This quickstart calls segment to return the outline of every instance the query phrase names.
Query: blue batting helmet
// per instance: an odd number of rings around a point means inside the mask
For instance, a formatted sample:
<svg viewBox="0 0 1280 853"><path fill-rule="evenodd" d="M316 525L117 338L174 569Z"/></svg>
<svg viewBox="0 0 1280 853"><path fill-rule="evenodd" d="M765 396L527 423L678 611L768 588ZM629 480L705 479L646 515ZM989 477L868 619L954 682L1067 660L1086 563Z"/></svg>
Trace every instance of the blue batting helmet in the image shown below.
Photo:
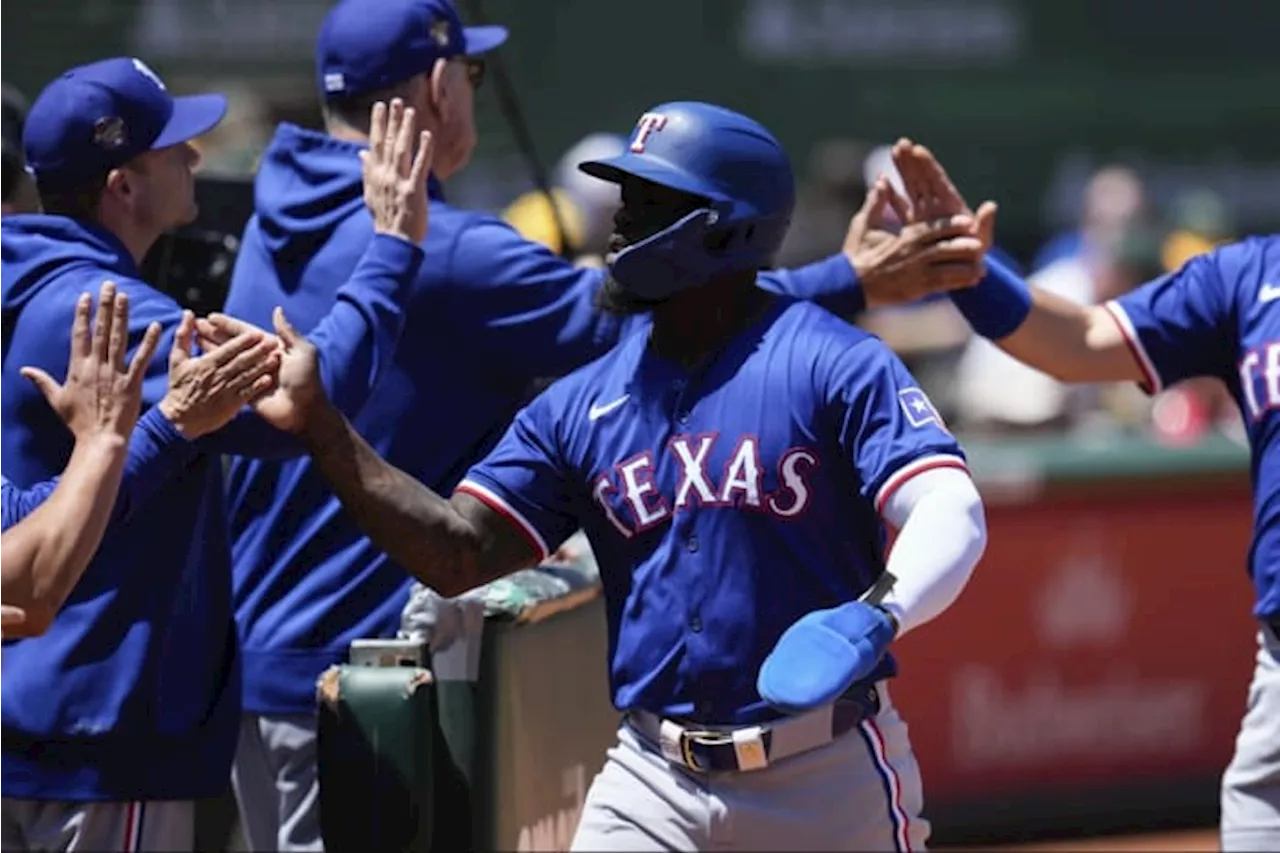
<svg viewBox="0 0 1280 853"><path fill-rule="evenodd" d="M655 302L724 273L758 269L771 263L784 238L795 204L794 179L789 159L777 140L760 123L725 108L698 102L670 102L647 111L639 118L625 151L618 156L581 163L579 169L593 176L617 184L632 176L708 200L706 206L687 215L665 229L619 251L609 262L614 279L642 298Z"/></svg>

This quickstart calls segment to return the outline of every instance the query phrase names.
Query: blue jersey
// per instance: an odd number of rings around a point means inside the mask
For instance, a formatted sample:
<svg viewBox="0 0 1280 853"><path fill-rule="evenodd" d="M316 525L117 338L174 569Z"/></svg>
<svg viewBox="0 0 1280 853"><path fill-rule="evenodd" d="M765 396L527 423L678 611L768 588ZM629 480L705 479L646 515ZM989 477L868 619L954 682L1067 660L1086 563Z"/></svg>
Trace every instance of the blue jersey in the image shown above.
<svg viewBox="0 0 1280 853"><path fill-rule="evenodd" d="M539 379L561 376L605 353L618 342L624 325L644 326L648 318L637 317L625 324L596 310L593 303L606 271L575 267L491 216L450 206L432 177L429 231L424 244L426 258L404 304L404 332L378 389L363 407L335 401L362 435L385 459L441 493L447 493L498 439ZM245 711L257 714L306 714L314 712L316 679L328 666L344 661L354 638L395 636L413 579L364 536L307 458L278 462L237 455L228 459L227 484L236 612L243 647ZM266 152L256 178L255 214L246 227L225 309L229 314L269 327L272 309L279 304L299 329L308 329L329 310L334 294L367 246L373 226L364 205L358 144L284 124ZM854 314L863 303L851 264L837 255L804 268L761 275L760 286L773 292L816 299L837 310Z"/></svg>
<svg viewBox="0 0 1280 853"><path fill-rule="evenodd" d="M489 457L471 469L457 490L474 495L511 520L543 557L579 528L586 531L599 562L607 605L611 691L615 707L712 722L746 724L776 717L755 690L758 669L785 629L807 612L853 600L872 584L884 569L886 530L878 513L894 489L915 473L936 466L965 466L961 450L903 364L882 342L813 305L779 297L764 315L696 374L651 352L646 330L631 335L608 354L556 383L521 411ZM893 658L886 658L873 679L895 674Z"/></svg>
<svg viewBox="0 0 1280 853"><path fill-rule="evenodd" d="M1224 381L1242 411L1252 451L1252 475L1254 487L1254 531L1248 566L1256 591L1255 615L1267 619L1280 618L1280 235L1246 239L1192 259L1177 271L1145 285L1108 304L1146 375L1145 388L1152 393L1189 377L1212 376Z"/></svg>

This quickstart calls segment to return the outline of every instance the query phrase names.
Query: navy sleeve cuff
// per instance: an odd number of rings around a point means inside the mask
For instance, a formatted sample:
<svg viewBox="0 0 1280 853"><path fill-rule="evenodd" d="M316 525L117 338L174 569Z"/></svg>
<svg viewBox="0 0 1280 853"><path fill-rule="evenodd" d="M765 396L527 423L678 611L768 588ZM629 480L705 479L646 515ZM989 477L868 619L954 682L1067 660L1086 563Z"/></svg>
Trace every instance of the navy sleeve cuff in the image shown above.
<svg viewBox="0 0 1280 853"><path fill-rule="evenodd" d="M158 406L152 406L138 421L131 437L122 486L113 514L117 518L124 518L144 503L147 497L162 487L167 480L199 454L196 444L186 439L160 411Z"/></svg>
<svg viewBox="0 0 1280 853"><path fill-rule="evenodd" d="M371 267L384 267L397 275L403 275L407 269L416 275L416 269L425 256L422 247L395 236L385 234L375 233L371 244L364 254L356 271L364 271ZM409 275L406 280L413 277Z"/></svg>

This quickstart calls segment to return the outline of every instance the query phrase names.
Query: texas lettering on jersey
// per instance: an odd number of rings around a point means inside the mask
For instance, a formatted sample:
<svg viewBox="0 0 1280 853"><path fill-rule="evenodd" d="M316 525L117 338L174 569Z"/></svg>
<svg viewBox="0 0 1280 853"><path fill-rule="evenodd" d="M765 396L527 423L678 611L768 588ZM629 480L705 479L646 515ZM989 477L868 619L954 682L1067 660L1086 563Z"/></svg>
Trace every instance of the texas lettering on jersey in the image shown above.
<svg viewBox="0 0 1280 853"><path fill-rule="evenodd" d="M1240 361L1238 369L1242 402L1245 413L1251 421L1256 421L1269 411L1280 409L1280 342L1273 341L1246 351Z"/></svg>
<svg viewBox="0 0 1280 853"><path fill-rule="evenodd" d="M693 507L735 508L768 512L779 519L794 518L805 511L812 493L806 475L820 463L816 450L796 446L785 451L776 464L777 488L764 492L765 468L757 436L745 435L737 440L721 472L713 473L708 461L715 446L724 439L717 433L674 436L662 450L679 470L672 493L664 494L655 481L655 453L646 449L594 477L591 494L612 526L627 539L661 524L674 514Z"/></svg>

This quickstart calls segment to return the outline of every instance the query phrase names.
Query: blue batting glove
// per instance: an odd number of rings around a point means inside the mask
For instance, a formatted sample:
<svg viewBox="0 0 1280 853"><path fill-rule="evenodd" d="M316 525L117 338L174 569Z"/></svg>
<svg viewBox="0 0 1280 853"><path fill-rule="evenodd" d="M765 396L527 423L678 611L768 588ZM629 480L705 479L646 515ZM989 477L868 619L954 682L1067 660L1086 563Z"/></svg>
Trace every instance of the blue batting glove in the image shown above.
<svg viewBox="0 0 1280 853"><path fill-rule="evenodd" d="M870 674L883 657L896 634L895 622L886 611L861 601L853 601L837 607L808 613L786 630L762 665L757 681L757 691L770 705L786 713L800 713L833 702L853 685Z"/></svg>

